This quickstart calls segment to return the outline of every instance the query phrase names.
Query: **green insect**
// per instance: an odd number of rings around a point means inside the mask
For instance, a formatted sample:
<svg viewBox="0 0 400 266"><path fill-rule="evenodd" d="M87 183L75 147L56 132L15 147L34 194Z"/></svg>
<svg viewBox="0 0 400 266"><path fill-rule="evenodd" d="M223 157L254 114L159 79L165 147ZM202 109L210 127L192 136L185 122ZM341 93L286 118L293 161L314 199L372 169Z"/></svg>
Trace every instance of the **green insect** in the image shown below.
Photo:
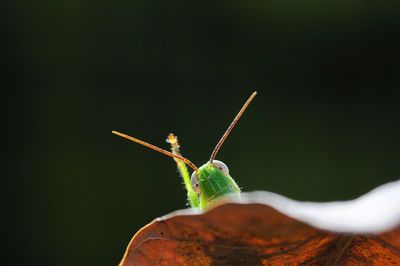
<svg viewBox="0 0 400 266"><path fill-rule="evenodd" d="M227 194L240 194L240 189L233 179L229 174L228 167L222 162L214 159L218 151L234 126L241 116L249 104L257 94L257 92L253 92L234 119L214 149L212 153L209 161L199 168L198 168L190 161L182 156L179 151L179 146L177 138L172 134L169 135L167 141L172 145L172 153L140 140L119 132L113 131L111 132L115 134L128 139L157 151L174 158L178 166L178 168L183 178L187 191L187 195L190 206L193 208L207 209L209 207L220 197ZM194 171L190 178L185 164L189 165Z"/></svg>

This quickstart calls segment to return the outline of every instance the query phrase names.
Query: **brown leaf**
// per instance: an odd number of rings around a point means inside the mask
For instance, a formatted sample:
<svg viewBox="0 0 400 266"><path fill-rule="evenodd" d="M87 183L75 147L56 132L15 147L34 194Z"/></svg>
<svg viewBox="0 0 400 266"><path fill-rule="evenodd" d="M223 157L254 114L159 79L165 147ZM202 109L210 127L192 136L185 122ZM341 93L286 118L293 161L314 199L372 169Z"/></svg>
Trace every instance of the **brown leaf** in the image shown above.
<svg viewBox="0 0 400 266"><path fill-rule="evenodd" d="M125 266L132 265L259 265L298 264L337 265L386 264L400 265L400 227L396 226L385 232L375 233L368 232L360 233L346 233L317 228L297 219L288 216L277 210L279 205L276 201L273 207L259 203L241 203L229 202L221 204L206 212L194 214L189 210L178 212L156 220L143 228L135 235L128 247L121 264ZM252 196L245 196L245 201L249 201ZM368 194L374 195L378 193L372 192Z"/></svg>

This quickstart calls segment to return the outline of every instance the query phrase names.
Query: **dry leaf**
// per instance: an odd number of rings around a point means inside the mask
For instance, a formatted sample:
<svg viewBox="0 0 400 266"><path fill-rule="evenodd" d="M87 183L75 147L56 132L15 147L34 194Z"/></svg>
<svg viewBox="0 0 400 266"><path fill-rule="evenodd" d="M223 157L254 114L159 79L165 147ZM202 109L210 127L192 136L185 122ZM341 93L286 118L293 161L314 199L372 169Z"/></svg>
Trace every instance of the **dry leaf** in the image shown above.
<svg viewBox="0 0 400 266"><path fill-rule="evenodd" d="M201 212L190 209L178 211L158 219L141 229L133 238L120 265L261 265L294 264L352 265L369 264L387 264L400 265L400 180L379 187L363 196L351 201L323 203L298 202L270 192L261 192L243 193L241 198L230 198L228 202L224 202L205 212Z"/></svg>

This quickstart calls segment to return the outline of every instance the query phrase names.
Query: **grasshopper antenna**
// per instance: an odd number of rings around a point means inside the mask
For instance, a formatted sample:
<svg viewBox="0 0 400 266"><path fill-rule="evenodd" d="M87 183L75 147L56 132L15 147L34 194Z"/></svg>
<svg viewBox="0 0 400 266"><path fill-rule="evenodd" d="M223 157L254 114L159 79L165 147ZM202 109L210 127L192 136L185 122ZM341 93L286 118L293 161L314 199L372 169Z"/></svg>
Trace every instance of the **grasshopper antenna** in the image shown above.
<svg viewBox="0 0 400 266"><path fill-rule="evenodd" d="M198 172L198 168L189 160L181 156L177 155L165 150L148 143L132 137L122 133L116 131L112 131L112 133L122 137L130 140L147 147L157 151L171 157L181 160L190 166L194 171Z"/></svg>
<svg viewBox="0 0 400 266"><path fill-rule="evenodd" d="M245 103L228 128L214 149L209 160L210 164L212 163L217 153L227 137L239 119L242 115L244 111L245 111L247 107L256 95L257 93L255 90L249 98Z"/></svg>

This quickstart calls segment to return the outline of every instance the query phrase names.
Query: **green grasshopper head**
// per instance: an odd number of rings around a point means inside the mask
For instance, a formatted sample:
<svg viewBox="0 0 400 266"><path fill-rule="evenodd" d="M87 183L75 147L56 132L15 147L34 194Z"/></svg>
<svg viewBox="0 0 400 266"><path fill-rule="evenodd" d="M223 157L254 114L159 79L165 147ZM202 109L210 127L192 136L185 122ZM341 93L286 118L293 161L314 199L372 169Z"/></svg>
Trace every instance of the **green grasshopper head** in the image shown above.
<svg viewBox="0 0 400 266"><path fill-rule="evenodd" d="M208 206L210 202L219 197L228 194L234 193L239 194L240 190L238 186L233 179L229 174L229 170L227 166L222 162L215 159L212 163L209 162L205 164L196 171L193 172L191 178L191 185L194 191L200 196L201 202L204 207Z"/></svg>

